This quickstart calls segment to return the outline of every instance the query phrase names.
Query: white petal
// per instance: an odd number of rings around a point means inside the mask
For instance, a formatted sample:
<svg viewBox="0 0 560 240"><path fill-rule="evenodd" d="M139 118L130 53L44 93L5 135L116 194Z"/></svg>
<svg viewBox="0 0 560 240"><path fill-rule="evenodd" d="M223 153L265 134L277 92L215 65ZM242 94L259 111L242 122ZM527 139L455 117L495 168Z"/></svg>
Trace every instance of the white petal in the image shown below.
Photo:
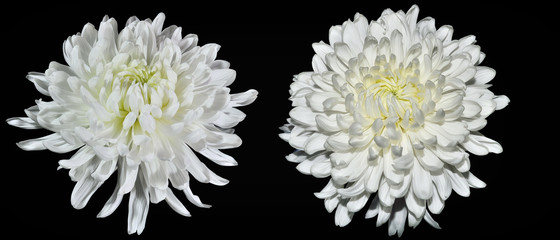
<svg viewBox="0 0 560 240"><path fill-rule="evenodd" d="M327 211L330 213L339 205L339 197L335 195L334 196L327 198L324 200L324 204Z"/></svg>
<svg viewBox="0 0 560 240"><path fill-rule="evenodd" d="M394 184L389 187L391 187L390 192L391 196L392 196L397 199L398 198L402 198L410 191L412 191L410 189L412 178L411 174L405 174L401 183L397 184Z"/></svg>
<svg viewBox="0 0 560 240"><path fill-rule="evenodd" d="M466 139L466 141L462 143L463 147L470 152L477 155L485 155L489 153L489 152L496 153L501 153L503 150L500 144L497 142L493 140L483 136L482 135L470 134Z"/></svg>
<svg viewBox="0 0 560 240"><path fill-rule="evenodd" d="M342 197L347 198L351 198L359 196L363 194L364 194L364 186L363 181L361 178L359 181L351 183L346 184L344 188L338 188L337 191ZM351 210L349 211L355 212L359 211L361 209L349 207ZM357 199L358 198L354 199L357 200Z"/></svg>
<svg viewBox="0 0 560 240"><path fill-rule="evenodd" d="M348 44L348 45L352 51L357 53L361 51L363 47L363 42L365 38L365 36L360 36L360 32L357 27L355 23L350 21L348 21L343 24L342 29L342 41Z"/></svg>
<svg viewBox="0 0 560 240"><path fill-rule="evenodd" d="M297 150L295 152L286 156L286 159L291 162L298 163L299 163L307 159L307 153L306 155L303 151Z"/></svg>
<svg viewBox="0 0 560 240"><path fill-rule="evenodd" d="M106 161L101 161L97 168L96 169L91 175L92 177L98 181L103 182L109 178L112 173L116 170L116 160L110 160Z"/></svg>
<svg viewBox="0 0 560 240"><path fill-rule="evenodd" d="M169 175L167 166L169 162L165 161L150 160L148 161L144 161L142 167L139 168L143 171L138 175L143 175L146 181L146 186L156 188L160 190L165 190L168 186L168 175ZM159 199L162 200L164 199Z"/></svg>
<svg viewBox="0 0 560 240"><path fill-rule="evenodd" d="M94 157L96 156L94 151L93 151L91 147L87 146L85 146L81 148L68 160L61 160L58 162L61 167L68 169L75 168L84 165Z"/></svg>
<svg viewBox="0 0 560 240"><path fill-rule="evenodd" d="M424 216L424 220L433 227L437 229L441 229L441 228L438 223L434 220L428 212L426 212Z"/></svg>
<svg viewBox="0 0 560 240"><path fill-rule="evenodd" d="M215 148L207 148L198 152L200 153L209 159L218 164L222 166L237 166L238 164L233 157L223 153L219 150Z"/></svg>
<svg viewBox="0 0 560 240"><path fill-rule="evenodd" d="M357 212L359 211L364 207L366 203L369 198L369 194L366 194L364 191L363 193L357 196L350 198L347 204L348 211L353 212ZM362 185L363 188L363 184L359 184Z"/></svg>
<svg viewBox="0 0 560 240"><path fill-rule="evenodd" d="M100 120L107 121L111 120L111 114L99 103L97 99L95 99L87 89L83 86L80 89L82 98L84 102L90 106L94 111L97 116L98 116Z"/></svg>
<svg viewBox="0 0 560 240"><path fill-rule="evenodd" d="M422 199L417 198L415 194L414 193L410 191L407 195L406 193L405 200L406 206L409 212L411 212L414 216L418 218L422 216L426 211L426 201Z"/></svg>
<svg viewBox="0 0 560 240"><path fill-rule="evenodd" d="M481 112L482 108L479 104L474 101L466 100L464 100L463 103L464 110L462 116L466 118L470 118L474 117Z"/></svg>
<svg viewBox="0 0 560 240"><path fill-rule="evenodd" d="M444 172L447 178L451 184L451 186L455 192L461 196L466 197L470 196L470 191L469 186L466 180L462 174L456 170L451 170L446 167L445 169L444 167Z"/></svg>
<svg viewBox="0 0 560 240"><path fill-rule="evenodd" d="M450 196L452 189L452 188L451 184L446 176L443 171L438 171L437 173L433 174L432 175L432 179L436 187L441 198L441 199L445 200Z"/></svg>
<svg viewBox="0 0 560 240"><path fill-rule="evenodd" d="M482 66L477 66L476 69L477 70L475 75L474 78L475 82L473 83L476 85L481 85L486 84L492 80L495 76L496 75L496 71L493 69L488 67Z"/></svg>
<svg viewBox="0 0 560 240"><path fill-rule="evenodd" d="M348 45L342 42L338 42L334 44L334 49L335 53L343 62L347 62L352 58L356 56L356 53L353 52Z"/></svg>
<svg viewBox="0 0 560 240"><path fill-rule="evenodd" d="M211 207L211 205L205 204L203 204L198 196L193 194L189 186L187 186L183 191L189 201L199 207L203 208L207 208Z"/></svg>
<svg viewBox="0 0 560 240"><path fill-rule="evenodd" d="M337 26L332 26L329 30L329 42L332 46L336 42L341 42L342 40L342 27L339 25L335 25Z"/></svg>
<svg viewBox="0 0 560 240"><path fill-rule="evenodd" d="M208 64L215 60L217 55L218 50L220 49L220 45L213 43L209 43L211 44L206 44L201 47L200 49L200 53L206 56L206 63Z"/></svg>
<svg viewBox="0 0 560 240"><path fill-rule="evenodd" d="M431 212L437 214L441 213L444 207L444 200L442 199L441 198L439 194L433 194L431 199L429 200L428 201L428 208L430 211ZM436 192L437 190L435 186L433 186L433 191Z"/></svg>
<svg viewBox="0 0 560 240"><path fill-rule="evenodd" d="M336 132L341 130L341 129L337 123L336 117L335 119L333 119L334 115L331 115L331 117L328 117L324 115L317 115L316 119L317 127L320 131L329 132Z"/></svg>
<svg viewBox="0 0 560 240"><path fill-rule="evenodd" d="M300 123L302 123L308 125L315 125L315 118L316 114L311 111L310 109L301 107L296 107L291 110L289 114L292 119Z"/></svg>
<svg viewBox="0 0 560 240"><path fill-rule="evenodd" d="M41 129L42 127L35 121L30 118L24 117L14 117L6 120L6 122L10 125L21 128L26 129Z"/></svg>
<svg viewBox="0 0 560 240"><path fill-rule="evenodd" d="M107 147L99 145L97 145L92 148L95 152L98 157L104 160L114 160L118 157L118 153L116 147Z"/></svg>
<svg viewBox="0 0 560 240"><path fill-rule="evenodd" d="M406 170L410 169L413 165L414 159L413 154L409 152L410 153L408 153L393 160L394 164L393 165L396 170Z"/></svg>
<svg viewBox="0 0 560 240"><path fill-rule="evenodd" d="M134 160L128 159L128 156L126 160L120 160L118 170L118 172L119 194L123 195L130 192L135 185L137 180L138 170L138 165L134 164L133 165Z"/></svg>
<svg viewBox="0 0 560 240"><path fill-rule="evenodd" d="M156 127L156 122L153 116L149 114L145 113L141 113L138 119L139 123L143 130L149 132L147 133L152 133L155 131Z"/></svg>
<svg viewBox="0 0 560 240"><path fill-rule="evenodd" d="M257 97L258 93L256 90L252 89L249 90L242 93L232 94L231 93L231 98L230 100L232 104L231 106L234 107L241 106L245 106L250 104L254 102Z"/></svg>
<svg viewBox="0 0 560 240"><path fill-rule="evenodd" d="M496 104L496 106L495 110L500 110L507 106L509 104L510 100L507 96L503 95L498 95L500 96L496 96L493 100Z"/></svg>
<svg viewBox="0 0 560 240"><path fill-rule="evenodd" d="M236 75L236 71L232 69L217 69L210 72L210 80L209 84L215 85L223 87L231 85L235 79Z"/></svg>
<svg viewBox="0 0 560 240"><path fill-rule="evenodd" d="M376 217L379 211L379 206L378 195L375 195L375 196L370 205L368 208L367 213L366 211L365 218L367 219L371 218Z"/></svg>
<svg viewBox="0 0 560 240"><path fill-rule="evenodd" d="M439 170L443 168L444 164L430 149L425 148L422 150L415 150L415 155L419 161L422 166L426 169L431 171L435 171Z"/></svg>
<svg viewBox="0 0 560 240"><path fill-rule="evenodd" d="M312 59L312 68L316 73L320 73L328 71L328 70L327 66L326 66L324 61L318 56L320 55L314 55Z"/></svg>
<svg viewBox="0 0 560 240"><path fill-rule="evenodd" d="M47 140L56 139L60 137L59 133L54 133L40 138L32 139L27 140L16 143L17 146L24 150L28 151L45 150L46 148L43 143L43 142Z"/></svg>
<svg viewBox="0 0 560 240"><path fill-rule="evenodd" d="M334 184L332 180L330 180L327 184L321 191L322 192L315 192L314 195L318 198L322 199L326 199L337 195L337 189Z"/></svg>
<svg viewBox="0 0 560 240"><path fill-rule="evenodd" d="M372 168L371 172L369 175L365 184L365 186L368 192L372 193L376 192L379 188L381 178L383 174L383 161L378 160L374 162L376 162L379 164L375 165L374 165L369 168Z"/></svg>
<svg viewBox="0 0 560 240"><path fill-rule="evenodd" d="M77 182L72 192L71 197L71 203L74 208L79 209L84 208L91 197L95 192L102 184L104 182L99 181L92 177L88 175L83 178Z"/></svg>
<svg viewBox="0 0 560 240"><path fill-rule="evenodd" d="M123 129L130 129L131 126L136 122L137 118L137 114L134 112L129 112L126 116L124 120L123 121Z"/></svg>
<svg viewBox="0 0 560 240"><path fill-rule="evenodd" d="M145 226L147 214L149 209L149 203L148 188L144 182L143 178L139 177L136 182L135 186L130 193L129 199L128 220L128 233L131 234L136 233L141 234Z"/></svg>
<svg viewBox="0 0 560 240"><path fill-rule="evenodd" d="M82 146L83 144L84 143L75 144L71 144L67 142L62 138L60 134L56 134L59 136L56 138L49 139L43 141L43 145L48 149L53 152L60 153L66 153L74 150Z"/></svg>
<svg viewBox="0 0 560 240"><path fill-rule="evenodd" d="M420 199L426 200L431 198L433 193L432 188L431 173L426 170L416 161L414 161L414 165L412 169L412 189L416 197Z"/></svg>
<svg viewBox="0 0 560 240"><path fill-rule="evenodd" d="M153 28L155 33L157 34L161 33L163 26L163 25L165 18L165 14L163 13L159 13L156 17L152 23Z"/></svg>
<svg viewBox="0 0 560 240"><path fill-rule="evenodd" d="M180 214L184 216L191 216L190 213L184 206L177 198L173 193L171 189L167 187L166 192L166 197L165 199L166 201L173 210Z"/></svg>
<svg viewBox="0 0 560 240"><path fill-rule="evenodd" d="M376 226L378 227L385 223L389 220L392 210L392 205L390 206L384 206L381 204L379 204L378 217L377 216Z"/></svg>
<svg viewBox="0 0 560 240"><path fill-rule="evenodd" d="M389 141L386 137L380 136L375 136L373 139L376 144L381 148L385 148L389 146Z"/></svg>
<svg viewBox="0 0 560 240"><path fill-rule="evenodd" d="M26 78L34 84L36 88L40 93L45 95L50 96L48 89L48 88L50 84L43 73L34 72L30 72L27 76Z"/></svg>
<svg viewBox="0 0 560 240"><path fill-rule="evenodd" d="M386 180L382 178L378 192L379 200L380 204L384 206L392 206L395 200L390 194L390 187Z"/></svg>
<svg viewBox="0 0 560 240"><path fill-rule="evenodd" d="M470 187L475 188L484 188L486 185L483 181L478 178L473 174L469 172L465 173L467 176L467 181Z"/></svg>
<svg viewBox="0 0 560 240"><path fill-rule="evenodd" d="M327 138L325 146L327 150L333 151L336 152L343 152L349 150L351 147L348 142L349 142L349 135L343 132L339 132L339 133L332 135Z"/></svg>
<svg viewBox="0 0 560 240"><path fill-rule="evenodd" d="M326 154L320 154L316 159L310 169L310 173L315 177L320 178L327 177L330 175L331 171L331 164L329 160L325 155Z"/></svg>
<svg viewBox="0 0 560 240"><path fill-rule="evenodd" d="M111 196L103 207L101 211L98 213L97 218L104 218L112 214L120 204L122 200L123 196L123 195L118 193L119 191L119 185L116 185L116 187Z"/></svg>
<svg viewBox="0 0 560 240"><path fill-rule="evenodd" d="M324 60L326 55L330 53L334 52L334 49L329 45L321 41L322 42L317 43L313 43L312 46L313 49L320 59ZM332 41L331 43L333 43Z"/></svg>
<svg viewBox="0 0 560 240"><path fill-rule="evenodd" d="M445 26L442 26L437 30L435 34L438 39L445 43L446 42L448 42L452 40L452 35L454 30L453 30L452 26L448 25L443 25Z"/></svg>
<svg viewBox="0 0 560 240"><path fill-rule="evenodd" d="M305 144L305 149L304 149L307 154L311 155L319 151L325 150L324 146L328 136L319 133L315 133L308 138Z"/></svg>
<svg viewBox="0 0 560 240"><path fill-rule="evenodd" d="M400 238L401 236L404 231L404 229L406 221L407 213L407 209L404 204L402 200L401 201L397 201L393 207L391 217L390 215L389 222L389 227L388 234L391 236L397 233Z"/></svg>
<svg viewBox="0 0 560 240"><path fill-rule="evenodd" d="M339 204L335 213L335 225L343 227L350 223L351 220L354 213L353 212L349 212L347 207L341 204Z"/></svg>

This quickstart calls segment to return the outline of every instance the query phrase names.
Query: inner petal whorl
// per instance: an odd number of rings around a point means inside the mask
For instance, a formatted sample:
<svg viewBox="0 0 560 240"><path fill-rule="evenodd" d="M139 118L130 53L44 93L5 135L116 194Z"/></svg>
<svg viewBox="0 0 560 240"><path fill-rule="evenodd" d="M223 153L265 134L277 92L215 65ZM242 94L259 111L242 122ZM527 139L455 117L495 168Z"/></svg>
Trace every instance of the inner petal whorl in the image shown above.
<svg viewBox="0 0 560 240"><path fill-rule="evenodd" d="M419 119L415 119L421 111L419 110L427 96L426 86L419 81L420 71L418 67L418 61L414 60L405 68L402 63L397 64L392 61L387 63L384 54L375 60L375 65L371 67L361 67L359 72L356 73L361 81L355 85L356 97L355 101L357 109L361 111L363 116L373 121L377 119L385 120L390 119L402 128L408 128L410 124L416 121L422 121Z"/></svg>

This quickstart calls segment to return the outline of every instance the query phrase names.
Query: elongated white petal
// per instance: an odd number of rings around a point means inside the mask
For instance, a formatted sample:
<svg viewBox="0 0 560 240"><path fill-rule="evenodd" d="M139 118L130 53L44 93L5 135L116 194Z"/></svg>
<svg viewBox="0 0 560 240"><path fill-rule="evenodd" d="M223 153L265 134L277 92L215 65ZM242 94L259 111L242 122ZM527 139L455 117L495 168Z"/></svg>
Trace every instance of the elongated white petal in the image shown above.
<svg viewBox="0 0 560 240"><path fill-rule="evenodd" d="M353 213L348 211L348 208L345 206L340 204L340 206L339 204L335 213L335 225L343 227L350 223L351 220L353 216Z"/></svg>
<svg viewBox="0 0 560 240"><path fill-rule="evenodd" d="M128 233L132 234L136 232L140 235L145 227L146 219L149 207L149 202L148 189L144 182L143 177L139 177L136 181L135 187L131 190L129 199L128 220Z"/></svg>
<svg viewBox="0 0 560 240"><path fill-rule="evenodd" d="M178 213L184 216L191 216L190 213L184 206L177 198L173 193L171 189L167 188L166 191L166 197L165 199L169 206Z"/></svg>
<svg viewBox="0 0 560 240"><path fill-rule="evenodd" d="M99 181L94 178L90 176L87 176L77 182L72 192L71 199L71 203L74 208L79 209L84 208L87 203L96 190L101 186L103 182Z"/></svg>
<svg viewBox="0 0 560 240"><path fill-rule="evenodd" d="M188 186L183 190L188 200L192 203L199 207L206 208L208 208L212 206L201 202L200 198L196 195L193 194L191 189Z"/></svg>
<svg viewBox="0 0 560 240"><path fill-rule="evenodd" d="M112 214L120 204L122 200L123 196L122 194L119 194L119 185L117 185L111 196L97 216L99 218L104 218Z"/></svg>
<svg viewBox="0 0 560 240"><path fill-rule="evenodd" d="M42 128L39 124L30 118L24 117L14 117L6 120L6 122L10 125L21 128L26 129L38 129Z"/></svg>
<svg viewBox="0 0 560 240"><path fill-rule="evenodd" d="M389 220L389 235L393 235L396 233L400 238L404 232L405 222L406 224L407 210L404 203L405 202L400 201L395 203L395 206L393 206L393 211Z"/></svg>
<svg viewBox="0 0 560 240"><path fill-rule="evenodd" d="M44 137L33 139L22 141L17 143L17 146L24 150L29 151L43 150L47 149L45 145L44 144L45 141L55 140L60 139L60 135L56 133L54 133Z"/></svg>
<svg viewBox="0 0 560 240"><path fill-rule="evenodd" d="M228 155L223 153L217 149L213 148L207 148L199 152L209 159L218 164L224 166L235 166L238 164L234 159L234 158Z"/></svg>
<svg viewBox="0 0 560 240"><path fill-rule="evenodd" d="M426 212L426 214L424 216L424 220L433 227L437 229L441 229L441 228L437 222L432 218L430 214Z"/></svg>

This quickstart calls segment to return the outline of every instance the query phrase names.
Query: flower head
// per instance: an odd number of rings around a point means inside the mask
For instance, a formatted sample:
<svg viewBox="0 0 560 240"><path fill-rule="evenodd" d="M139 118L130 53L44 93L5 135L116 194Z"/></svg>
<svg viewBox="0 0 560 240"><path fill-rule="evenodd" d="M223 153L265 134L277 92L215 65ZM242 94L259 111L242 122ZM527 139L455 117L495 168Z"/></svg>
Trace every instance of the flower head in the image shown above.
<svg viewBox="0 0 560 240"><path fill-rule="evenodd" d="M478 132L486 125L486 117L507 105L510 100L505 96L495 96L488 88L488 82L494 78L495 70L479 65L485 56L475 42L474 35L453 40L451 25L436 29L434 19L426 18L417 22L418 6L412 6L408 12L385 10L377 21L369 22L362 14L356 14L353 21L349 20L330 29L328 44L321 41L312 45L316 53L312 60L313 72L304 72L295 76L290 91L293 108L280 136L297 150L286 158L299 164L297 170L318 177L330 177L329 184L315 196L324 199L326 209L330 212L335 210L335 225L344 226L350 222L354 213L360 211L371 198L365 218L377 217L377 226L389 222L389 234L402 235L407 217L409 226L414 227L423 219L433 226L440 228L429 213L439 214L452 190L462 196L469 196L469 187L481 188L486 185L469 171L470 164L469 153L483 155L502 152L501 145Z"/></svg>
<svg viewBox="0 0 560 240"><path fill-rule="evenodd" d="M223 153L219 150L241 146L241 140L231 129L244 119L245 114L235 108L253 103L258 92L253 90L231 95L228 86L234 81L236 74L226 61L215 59L220 46L216 44L197 46L198 38L193 34L182 36L181 27L173 26L162 29L165 14L160 13L153 22L149 19L142 21L132 16L119 33L116 19L105 17L98 30L91 24L86 24L81 32L68 38L62 46L67 65L52 61L45 73L31 72L27 77L42 94L52 97L53 101L36 100L36 105L25 110L27 116L7 119L8 124L27 129L44 128L54 132L48 136L19 142L18 146L25 150L48 150L59 153L65 153L78 149L70 159L59 161L60 168L70 169L69 174L72 180L77 182L71 196L71 204L78 209L83 208L93 194L115 171L118 175L118 182L112 195L97 217L107 217L117 208L125 194L129 193L128 234L143 232L150 202L157 203L164 200L179 214L186 216L191 215L174 194L169 185L184 192L188 200L198 207L209 207L193 194L189 186L190 176L201 182L224 186L228 181L212 172L193 152L197 152L219 165L232 166L238 163L230 156Z"/></svg>

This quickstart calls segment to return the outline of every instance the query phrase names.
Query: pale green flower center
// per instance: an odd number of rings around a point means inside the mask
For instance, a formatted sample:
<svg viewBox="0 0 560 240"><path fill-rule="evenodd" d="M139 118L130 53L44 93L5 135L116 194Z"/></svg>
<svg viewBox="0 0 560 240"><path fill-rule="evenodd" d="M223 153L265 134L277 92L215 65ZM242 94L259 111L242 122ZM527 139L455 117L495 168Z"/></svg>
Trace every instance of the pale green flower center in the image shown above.
<svg viewBox="0 0 560 240"><path fill-rule="evenodd" d="M154 68L149 68L145 66L139 66L141 65L138 66L129 68L125 73L121 79L124 81L130 81L141 84L146 84L151 87L155 87L159 85L161 78L158 70Z"/></svg>
<svg viewBox="0 0 560 240"><path fill-rule="evenodd" d="M367 114L366 115L372 119L382 118L380 119L395 118L398 123L406 119L411 122L413 118L412 113L414 109L421 107L424 100L426 89L424 85L419 82L418 75L419 71L414 67L398 67L394 69L388 64L379 66L375 66L368 69L362 77L362 83L361 90L363 105Z"/></svg>

